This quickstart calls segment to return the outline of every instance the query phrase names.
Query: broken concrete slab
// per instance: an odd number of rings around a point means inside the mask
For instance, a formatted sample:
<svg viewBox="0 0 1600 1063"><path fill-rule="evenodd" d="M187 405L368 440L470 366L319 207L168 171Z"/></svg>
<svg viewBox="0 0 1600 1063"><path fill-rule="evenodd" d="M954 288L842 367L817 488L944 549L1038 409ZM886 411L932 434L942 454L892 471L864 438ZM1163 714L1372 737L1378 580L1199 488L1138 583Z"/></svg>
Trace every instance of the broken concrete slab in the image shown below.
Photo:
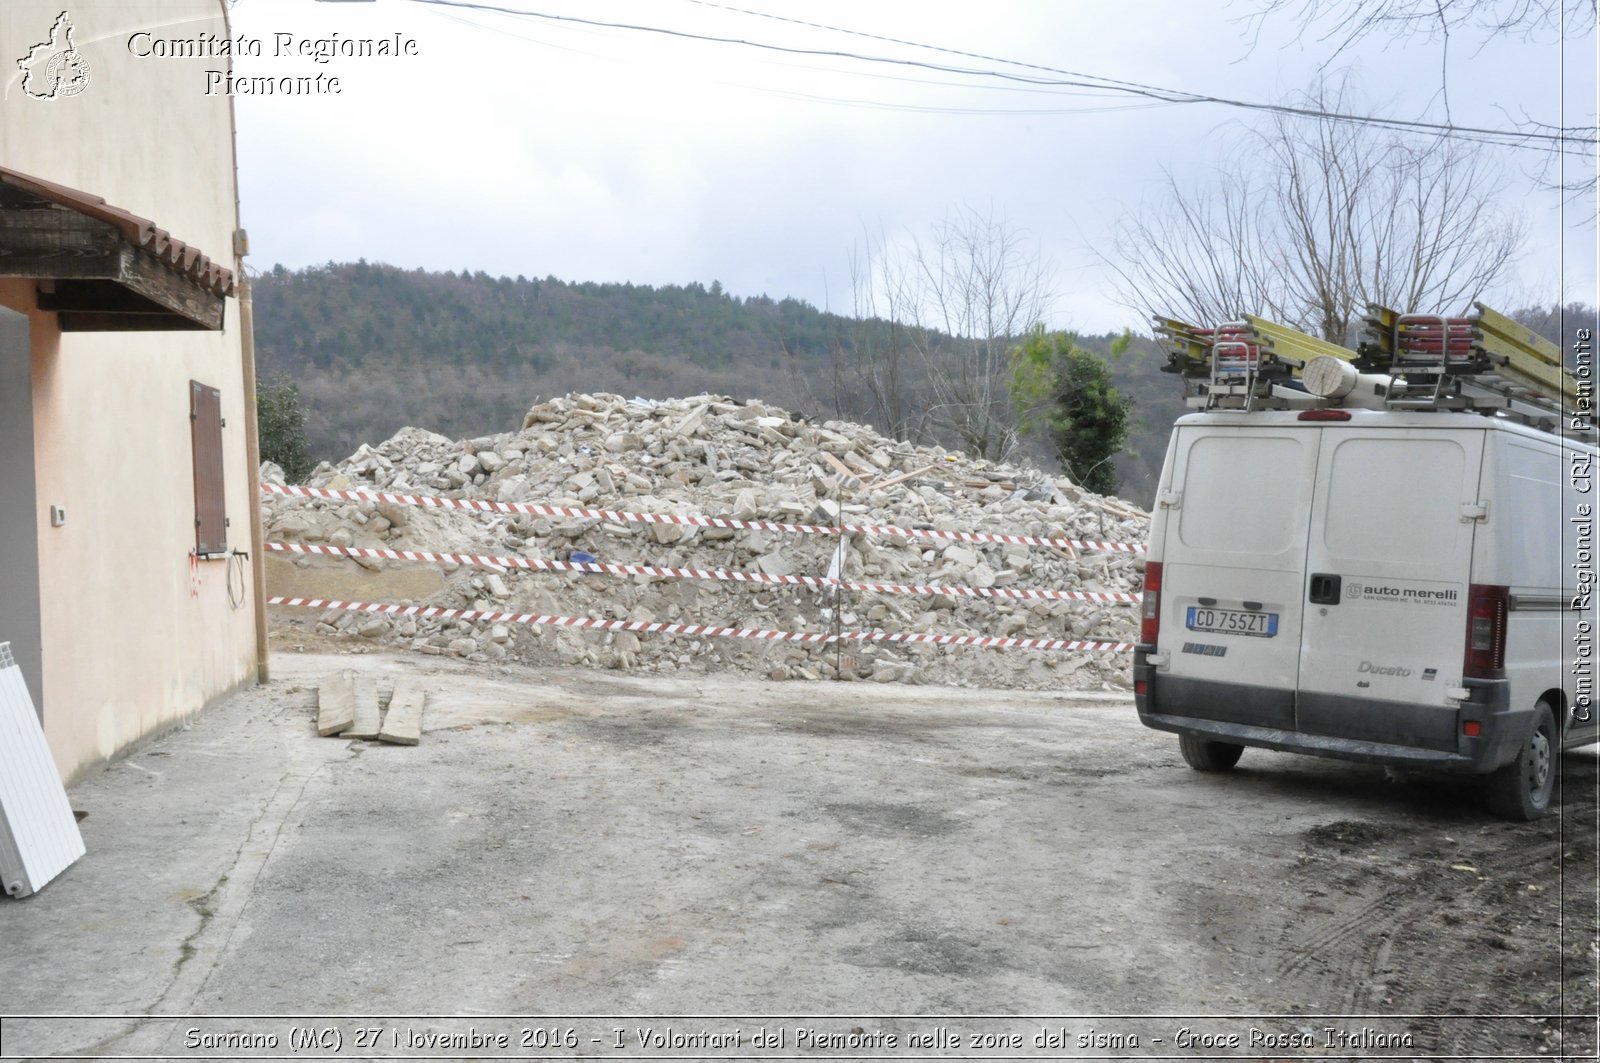
<svg viewBox="0 0 1600 1063"><path fill-rule="evenodd" d="M756 569L765 574L771 576L785 576L794 574L794 565L778 550L755 558Z"/></svg>
<svg viewBox="0 0 1600 1063"><path fill-rule="evenodd" d="M381 729L381 712L376 683L371 677L357 677L353 683L354 716L352 724L340 736L352 739L372 739L377 737Z"/></svg>
<svg viewBox="0 0 1600 1063"><path fill-rule="evenodd" d="M321 681L318 686L318 712L317 727L319 736L338 735L353 725L354 717L353 671L346 671Z"/></svg>
<svg viewBox="0 0 1600 1063"><path fill-rule="evenodd" d="M400 745L418 745L420 740L422 715L425 701L425 691L413 680L406 677L396 681L395 689L377 736L380 741Z"/></svg>

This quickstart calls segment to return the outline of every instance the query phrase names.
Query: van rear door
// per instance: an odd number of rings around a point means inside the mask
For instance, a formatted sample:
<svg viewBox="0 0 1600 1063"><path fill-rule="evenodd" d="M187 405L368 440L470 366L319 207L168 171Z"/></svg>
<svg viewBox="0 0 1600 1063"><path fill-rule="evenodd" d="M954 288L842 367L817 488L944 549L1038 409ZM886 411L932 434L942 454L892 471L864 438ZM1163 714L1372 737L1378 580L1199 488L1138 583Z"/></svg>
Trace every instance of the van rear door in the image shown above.
<svg viewBox="0 0 1600 1063"><path fill-rule="evenodd" d="M1483 431L1471 429L1360 429L1326 428L1319 451L1306 561L1306 581L1296 724L1302 732L1444 750L1456 749L1457 704L1446 690L1461 686L1473 541L1477 523Z"/></svg>
<svg viewBox="0 0 1600 1063"><path fill-rule="evenodd" d="M1180 425L1176 431L1172 481L1162 501L1167 507L1159 647L1167 660L1162 679L1164 712L1266 727L1292 729L1301 640L1306 546L1318 452L1318 428L1290 423Z"/></svg>

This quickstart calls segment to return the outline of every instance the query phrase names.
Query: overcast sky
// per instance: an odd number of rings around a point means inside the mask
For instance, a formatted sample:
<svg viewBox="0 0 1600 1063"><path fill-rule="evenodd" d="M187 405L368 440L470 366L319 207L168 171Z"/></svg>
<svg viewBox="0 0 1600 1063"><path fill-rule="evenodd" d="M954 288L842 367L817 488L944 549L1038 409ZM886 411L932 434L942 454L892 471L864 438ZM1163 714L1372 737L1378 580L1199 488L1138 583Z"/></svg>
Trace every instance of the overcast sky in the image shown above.
<svg viewBox="0 0 1600 1063"><path fill-rule="evenodd" d="M403 266L654 284L719 281L736 295L792 296L848 313L850 252L866 233L919 234L954 208L992 212L1029 236L1052 266L1052 325L1096 332L1144 325L1114 301L1095 249L1109 250L1109 225L1158 193L1162 166L1201 179L1250 113L1211 104L1172 105L1106 92L1037 88L922 69L394 0L354 3L240 0L232 8L233 32L264 40L263 55L236 61L241 76L325 73L340 78L340 94L236 98L243 205L255 269L363 259ZM1281 100L1305 86L1336 45L1283 19L1253 26L1254 0L989 0L979 3L728 0L731 6L1087 74L1236 99ZM1453 122L1503 128L1520 116L1591 124L1596 95L1596 40L1539 38L1403 45L1368 40L1336 60L1355 67L1375 112L1410 119L1444 120L1440 72L1445 70ZM1594 203L1539 190L1542 154L1486 147L1506 168L1513 187L1506 208L1525 211L1534 238L1501 304L1596 298ZM678 0L501 0L499 6L781 45L1026 73L1020 69ZM325 64L273 54L280 32L300 38L414 38L417 55L397 58L335 58Z"/></svg>

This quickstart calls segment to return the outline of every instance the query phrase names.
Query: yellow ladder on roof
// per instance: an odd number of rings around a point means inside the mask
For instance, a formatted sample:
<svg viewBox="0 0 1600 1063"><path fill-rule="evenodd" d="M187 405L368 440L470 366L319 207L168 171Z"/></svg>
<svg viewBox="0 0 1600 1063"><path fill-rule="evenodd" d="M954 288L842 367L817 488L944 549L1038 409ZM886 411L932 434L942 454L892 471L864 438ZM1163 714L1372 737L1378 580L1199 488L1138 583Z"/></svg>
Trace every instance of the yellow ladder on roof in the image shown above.
<svg viewBox="0 0 1600 1063"><path fill-rule="evenodd" d="M1191 406L1220 407L1248 410L1265 405L1283 409L1283 396L1273 389L1292 380L1294 373L1318 355L1335 352L1348 361L1356 353L1259 317L1245 315L1242 319L1202 328L1174 318L1159 316L1153 318L1155 335L1165 338L1168 360L1162 371L1182 374L1185 380L1185 396Z"/></svg>
<svg viewBox="0 0 1600 1063"><path fill-rule="evenodd" d="M1477 311L1478 345L1495 365L1497 373L1513 382L1559 400L1570 409L1576 408L1580 395L1575 376L1564 367L1561 350L1557 345L1481 303L1473 303Z"/></svg>
<svg viewBox="0 0 1600 1063"><path fill-rule="evenodd" d="M1355 351L1286 326L1252 315L1245 315L1244 320L1249 324L1261 343L1281 359L1299 369L1318 356L1327 355L1347 361L1357 358Z"/></svg>
<svg viewBox="0 0 1600 1063"><path fill-rule="evenodd" d="M1498 390L1553 414L1576 409L1581 396L1575 377L1564 366L1559 346L1480 302L1473 304L1477 315L1466 320L1472 328L1472 352L1484 373L1452 374ZM1377 304L1369 304L1367 343L1362 346L1368 361L1376 362L1384 371L1401 356L1401 337L1407 321L1426 315L1405 315Z"/></svg>
<svg viewBox="0 0 1600 1063"><path fill-rule="evenodd" d="M1209 376L1211 372L1211 349L1210 330L1204 330L1177 319L1157 316L1154 320L1154 334L1167 338L1168 365L1162 369L1168 372L1180 372L1187 376Z"/></svg>
<svg viewBox="0 0 1600 1063"><path fill-rule="evenodd" d="M1298 369L1318 356L1329 355L1348 361L1358 357L1355 351L1258 316L1245 314L1240 320L1248 327L1252 340L1266 353L1293 369ZM1174 318L1154 317L1154 332L1168 340L1169 371L1181 371L1193 376L1210 376L1212 369L1212 350L1217 329L1198 327Z"/></svg>

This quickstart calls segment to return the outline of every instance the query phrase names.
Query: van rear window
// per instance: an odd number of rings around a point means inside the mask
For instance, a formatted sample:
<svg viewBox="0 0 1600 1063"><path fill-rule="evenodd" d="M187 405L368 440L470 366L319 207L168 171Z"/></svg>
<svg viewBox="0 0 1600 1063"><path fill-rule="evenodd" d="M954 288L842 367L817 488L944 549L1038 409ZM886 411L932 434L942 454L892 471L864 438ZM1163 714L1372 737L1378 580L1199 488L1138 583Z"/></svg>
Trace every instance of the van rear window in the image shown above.
<svg viewBox="0 0 1600 1063"><path fill-rule="evenodd" d="M1471 526L1460 522L1466 452L1453 440L1399 437L1391 439L1362 438L1338 440L1332 459L1324 535L1327 551L1346 558L1378 558L1401 563L1432 563L1452 553L1458 534L1471 534Z"/></svg>
<svg viewBox="0 0 1600 1063"><path fill-rule="evenodd" d="M1294 436L1269 436L1254 431L1237 435L1207 435L1195 440L1189 448L1179 516L1179 537L1185 546L1197 550L1273 556L1304 540L1304 530L1309 501L1309 485L1304 471L1303 442Z"/></svg>

